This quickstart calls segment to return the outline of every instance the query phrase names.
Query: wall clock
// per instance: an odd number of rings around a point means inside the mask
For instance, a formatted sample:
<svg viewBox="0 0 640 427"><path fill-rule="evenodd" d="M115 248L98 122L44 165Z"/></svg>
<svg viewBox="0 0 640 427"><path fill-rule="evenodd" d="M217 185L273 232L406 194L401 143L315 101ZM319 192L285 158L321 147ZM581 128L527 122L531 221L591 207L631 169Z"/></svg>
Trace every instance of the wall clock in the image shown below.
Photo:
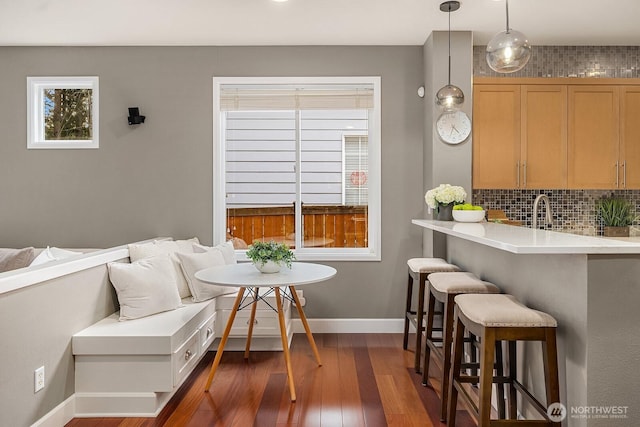
<svg viewBox="0 0 640 427"><path fill-rule="evenodd" d="M442 141L449 144L457 144L461 143L467 139L471 132L471 121L467 114L462 111L449 111L441 114L437 120L436 127L437 132Z"/></svg>

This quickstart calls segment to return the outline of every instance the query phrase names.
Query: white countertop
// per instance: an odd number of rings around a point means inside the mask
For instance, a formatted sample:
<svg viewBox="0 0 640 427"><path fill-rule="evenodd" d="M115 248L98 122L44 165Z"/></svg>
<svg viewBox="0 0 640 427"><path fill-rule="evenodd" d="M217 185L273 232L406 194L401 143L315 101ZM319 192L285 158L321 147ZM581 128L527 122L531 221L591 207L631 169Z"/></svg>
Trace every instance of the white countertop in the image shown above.
<svg viewBox="0 0 640 427"><path fill-rule="evenodd" d="M524 227L485 222L477 223L463 223L452 221L443 221L415 219L411 222L419 226L453 236L495 248L518 254L640 254L640 241L636 238L629 238L622 240L586 236L542 230L536 230Z"/></svg>

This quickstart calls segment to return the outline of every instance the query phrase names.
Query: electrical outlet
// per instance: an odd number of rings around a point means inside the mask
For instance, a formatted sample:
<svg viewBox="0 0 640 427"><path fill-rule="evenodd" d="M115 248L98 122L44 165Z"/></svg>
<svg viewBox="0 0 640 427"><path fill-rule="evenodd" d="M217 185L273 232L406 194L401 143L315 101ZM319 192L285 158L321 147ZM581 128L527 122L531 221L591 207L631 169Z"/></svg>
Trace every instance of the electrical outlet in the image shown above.
<svg viewBox="0 0 640 427"><path fill-rule="evenodd" d="M37 392L43 389L45 385L45 370L44 366L42 366L34 371L34 392Z"/></svg>

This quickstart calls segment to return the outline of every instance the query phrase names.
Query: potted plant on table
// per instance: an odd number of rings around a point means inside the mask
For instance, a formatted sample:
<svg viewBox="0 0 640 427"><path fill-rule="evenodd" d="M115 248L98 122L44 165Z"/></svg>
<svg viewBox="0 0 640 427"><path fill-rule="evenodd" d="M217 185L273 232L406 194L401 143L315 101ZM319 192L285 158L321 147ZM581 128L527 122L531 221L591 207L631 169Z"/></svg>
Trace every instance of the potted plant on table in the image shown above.
<svg viewBox="0 0 640 427"><path fill-rule="evenodd" d="M467 195L464 189L460 186L452 186L448 184L442 184L437 187L430 190L425 194L425 200L430 209L436 210L436 219L446 221L453 221L452 210L454 205L464 203Z"/></svg>
<svg viewBox="0 0 640 427"><path fill-rule="evenodd" d="M629 237L629 227L639 218L636 214L634 205L629 201L625 199L617 197L603 197L596 202L596 210L604 225L604 236L609 237Z"/></svg>
<svg viewBox="0 0 640 427"><path fill-rule="evenodd" d="M286 244L282 243L257 241L256 239L249 247L246 253L247 256L252 262L257 269L263 273L276 273L285 265L291 269L292 263L295 259L295 255Z"/></svg>

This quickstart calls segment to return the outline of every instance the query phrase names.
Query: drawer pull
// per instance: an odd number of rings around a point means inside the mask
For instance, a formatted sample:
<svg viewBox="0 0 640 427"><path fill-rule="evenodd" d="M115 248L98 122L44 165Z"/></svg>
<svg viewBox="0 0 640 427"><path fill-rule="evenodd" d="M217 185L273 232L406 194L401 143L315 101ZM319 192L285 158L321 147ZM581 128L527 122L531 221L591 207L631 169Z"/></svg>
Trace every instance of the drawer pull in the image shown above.
<svg viewBox="0 0 640 427"><path fill-rule="evenodd" d="M194 354L190 351L192 350L187 350L185 353L184 359L188 361L193 355Z"/></svg>
<svg viewBox="0 0 640 427"><path fill-rule="evenodd" d="M254 319L254 323L252 324L256 325L258 324L258 320L256 319ZM250 321L250 319L246 321L246 324L249 325Z"/></svg>
<svg viewBox="0 0 640 427"><path fill-rule="evenodd" d="M213 331L211 327L208 327L206 330L206 337L208 338L212 335Z"/></svg>

